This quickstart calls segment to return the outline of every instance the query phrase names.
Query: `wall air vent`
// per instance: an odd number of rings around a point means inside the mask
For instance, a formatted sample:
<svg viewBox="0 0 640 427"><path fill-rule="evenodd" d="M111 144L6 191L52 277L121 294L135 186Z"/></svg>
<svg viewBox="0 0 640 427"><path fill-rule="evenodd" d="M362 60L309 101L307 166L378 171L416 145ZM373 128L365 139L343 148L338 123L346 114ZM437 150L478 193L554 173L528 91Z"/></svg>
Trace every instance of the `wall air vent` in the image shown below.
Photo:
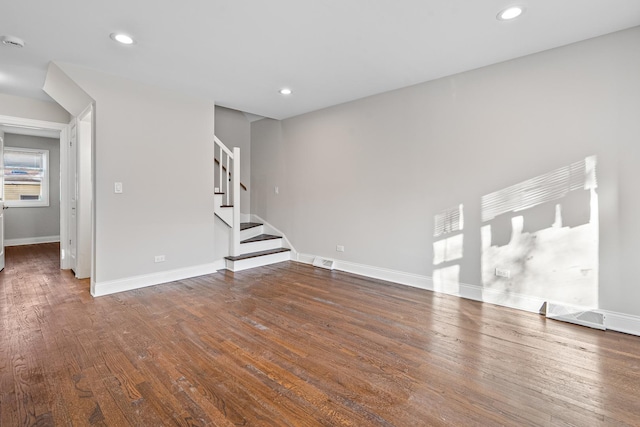
<svg viewBox="0 0 640 427"><path fill-rule="evenodd" d="M334 264L335 264L333 260L324 259L320 257L315 257L313 262L312 265L318 267L324 268L329 270L333 270L334 268Z"/></svg>
<svg viewBox="0 0 640 427"><path fill-rule="evenodd" d="M553 319L567 322L589 327L602 330L606 330L604 314L595 311L548 302L546 304L546 317Z"/></svg>

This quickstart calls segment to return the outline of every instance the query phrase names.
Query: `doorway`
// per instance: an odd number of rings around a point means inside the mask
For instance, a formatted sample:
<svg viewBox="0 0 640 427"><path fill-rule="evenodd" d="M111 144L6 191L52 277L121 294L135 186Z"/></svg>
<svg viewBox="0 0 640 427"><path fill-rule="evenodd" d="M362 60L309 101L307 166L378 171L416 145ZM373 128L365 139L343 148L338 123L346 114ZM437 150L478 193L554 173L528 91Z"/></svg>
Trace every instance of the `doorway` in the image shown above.
<svg viewBox="0 0 640 427"><path fill-rule="evenodd" d="M82 277L91 277L94 270L93 250L94 244L93 221L93 133L93 106L89 106L78 119L74 119L71 124L52 122L8 116L0 116L0 128L11 133L21 133L25 135L46 136L59 139L60 154L60 269L71 269L70 244L70 225L71 201L70 197L72 185L70 166L71 140L71 131L72 125L83 129L84 137L76 142L86 148L79 154L84 160L80 166L75 168L81 172L73 171L73 185L82 190L78 199L84 195L82 199L82 211L78 211L82 223L83 251ZM76 266L75 275L80 278ZM79 122L84 124L78 126Z"/></svg>

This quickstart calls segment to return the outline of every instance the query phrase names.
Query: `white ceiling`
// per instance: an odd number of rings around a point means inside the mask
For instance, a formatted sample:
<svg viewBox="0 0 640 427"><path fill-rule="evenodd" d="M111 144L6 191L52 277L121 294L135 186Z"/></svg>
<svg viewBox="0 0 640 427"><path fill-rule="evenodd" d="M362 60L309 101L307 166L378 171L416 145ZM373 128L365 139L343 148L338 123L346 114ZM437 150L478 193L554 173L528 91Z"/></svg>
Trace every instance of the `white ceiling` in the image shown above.
<svg viewBox="0 0 640 427"><path fill-rule="evenodd" d="M627 28L640 25L640 0L407 0L116 0L102 1L80 0L2 0L0 7L0 35L15 35L26 41L24 49L0 46L0 92L17 95L48 99L42 90L47 64L52 60L76 64L213 100L218 104L258 115L281 119L371 95L503 61ZM505 22L496 20L496 13L510 4L525 5L526 13L515 21ZM138 41L134 46L119 46L108 37L115 31L126 31ZM285 86L293 88L294 94L285 98L277 91Z"/></svg>

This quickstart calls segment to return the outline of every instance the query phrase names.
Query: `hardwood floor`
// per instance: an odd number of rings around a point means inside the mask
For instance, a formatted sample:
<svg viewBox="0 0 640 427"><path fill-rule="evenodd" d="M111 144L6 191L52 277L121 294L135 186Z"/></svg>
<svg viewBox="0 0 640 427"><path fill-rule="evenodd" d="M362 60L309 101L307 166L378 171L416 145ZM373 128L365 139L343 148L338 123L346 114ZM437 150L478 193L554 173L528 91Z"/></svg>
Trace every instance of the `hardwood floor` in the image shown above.
<svg viewBox="0 0 640 427"><path fill-rule="evenodd" d="M58 269L57 244L7 248L7 267L0 275L0 426L34 425L115 426L209 425L224 426L456 426L530 425L557 426L640 425L640 338L609 331L604 332L550 320L536 315L289 262L238 273L221 273L94 299L89 294L89 283Z"/></svg>

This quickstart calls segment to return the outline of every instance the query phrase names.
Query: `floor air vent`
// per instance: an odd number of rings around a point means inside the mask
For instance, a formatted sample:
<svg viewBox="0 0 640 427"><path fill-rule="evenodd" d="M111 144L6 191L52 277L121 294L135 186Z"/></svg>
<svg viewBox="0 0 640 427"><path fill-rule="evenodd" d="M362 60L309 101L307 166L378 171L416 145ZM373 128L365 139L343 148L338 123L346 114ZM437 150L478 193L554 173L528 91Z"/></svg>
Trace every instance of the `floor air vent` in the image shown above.
<svg viewBox="0 0 640 427"><path fill-rule="evenodd" d="M319 257L315 257L313 262L313 266L324 268L329 270L333 270L334 268L334 261L325 259Z"/></svg>
<svg viewBox="0 0 640 427"><path fill-rule="evenodd" d="M602 330L606 330L605 321L605 314L579 308L547 302L546 305L546 317L553 319L567 322Z"/></svg>

